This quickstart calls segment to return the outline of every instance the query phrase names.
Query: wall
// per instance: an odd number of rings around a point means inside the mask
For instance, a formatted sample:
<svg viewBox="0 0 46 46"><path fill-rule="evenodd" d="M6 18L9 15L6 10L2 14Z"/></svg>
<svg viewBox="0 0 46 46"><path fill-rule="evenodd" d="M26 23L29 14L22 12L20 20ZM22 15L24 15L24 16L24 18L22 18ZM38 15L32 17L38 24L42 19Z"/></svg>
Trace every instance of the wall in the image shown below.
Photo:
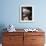
<svg viewBox="0 0 46 46"><path fill-rule="evenodd" d="M46 33L46 20L45 22L46 18L46 0L0 0L0 31L3 31L1 29L8 26L9 24L13 24L16 28L24 29L22 28L34 28L38 27L42 28ZM34 22L26 23L22 23L19 21L20 11L20 5L33 5L34 7L34 15L35 21ZM40 26L39 27L39 25L40 25Z"/></svg>
<svg viewBox="0 0 46 46"><path fill-rule="evenodd" d="M46 10L46 6L45 8L46 1L44 0L0 0L1 4L0 2L1 6L1 10L0 19L0 26L1 24L6 26L10 24L12 24L17 28L28 28L31 27L29 28L34 27L38 27L39 25L43 27L46 27L46 21L45 23L46 17L46 12L45 14ZM26 23L22 23L19 21L20 11L20 6L23 5L33 5L34 7L34 15L35 21L34 22Z"/></svg>
<svg viewBox="0 0 46 46"><path fill-rule="evenodd" d="M37 17L42 15L39 15L39 8L40 10L39 6L41 2L39 1L41 0L33 0L35 1L31 0L1 0L1 10L0 21L0 25L3 24L7 26L7 25L12 24L17 28L27 28L31 27L29 28L33 27L37 27L38 25L38 20L39 18ZM35 21L30 23L22 23L19 21L20 11L20 6L22 5L33 5L34 7L34 11ZM40 19L41 19L41 18L40 17Z"/></svg>

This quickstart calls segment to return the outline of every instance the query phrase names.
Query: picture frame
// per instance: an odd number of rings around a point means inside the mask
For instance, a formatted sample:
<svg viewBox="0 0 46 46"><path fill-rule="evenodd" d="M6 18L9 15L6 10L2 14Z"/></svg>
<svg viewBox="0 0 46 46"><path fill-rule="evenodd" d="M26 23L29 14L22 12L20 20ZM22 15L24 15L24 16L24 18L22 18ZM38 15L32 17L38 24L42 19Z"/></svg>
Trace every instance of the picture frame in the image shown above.
<svg viewBox="0 0 46 46"><path fill-rule="evenodd" d="M20 22L34 22L34 6L32 5L21 5L20 8Z"/></svg>

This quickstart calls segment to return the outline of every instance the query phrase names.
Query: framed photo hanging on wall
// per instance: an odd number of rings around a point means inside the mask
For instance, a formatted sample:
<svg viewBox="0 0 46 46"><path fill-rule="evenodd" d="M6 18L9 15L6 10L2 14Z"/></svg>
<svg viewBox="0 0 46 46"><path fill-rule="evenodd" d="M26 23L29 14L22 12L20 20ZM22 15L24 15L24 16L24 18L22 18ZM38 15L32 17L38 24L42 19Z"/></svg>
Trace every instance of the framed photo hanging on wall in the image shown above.
<svg viewBox="0 0 46 46"><path fill-rule="evenodd" d="M21 5L20 8L20 22L33 22L34 20L34 7L31 5Z"/></svg>

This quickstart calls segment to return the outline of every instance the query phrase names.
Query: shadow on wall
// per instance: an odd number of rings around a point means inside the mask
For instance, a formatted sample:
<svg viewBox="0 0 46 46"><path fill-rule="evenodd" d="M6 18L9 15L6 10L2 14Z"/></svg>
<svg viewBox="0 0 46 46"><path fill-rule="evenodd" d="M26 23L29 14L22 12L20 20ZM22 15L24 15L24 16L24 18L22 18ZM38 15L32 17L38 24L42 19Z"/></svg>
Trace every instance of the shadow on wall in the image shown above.
<svg viewBox="0 0 46 46"><path fill-rule="evenodd" d="M6 32L6 28L4 24L0 24L0 43L2 43L2 40L3 32ZM4 30L4 28L5 28L5 29Z"/></svg>

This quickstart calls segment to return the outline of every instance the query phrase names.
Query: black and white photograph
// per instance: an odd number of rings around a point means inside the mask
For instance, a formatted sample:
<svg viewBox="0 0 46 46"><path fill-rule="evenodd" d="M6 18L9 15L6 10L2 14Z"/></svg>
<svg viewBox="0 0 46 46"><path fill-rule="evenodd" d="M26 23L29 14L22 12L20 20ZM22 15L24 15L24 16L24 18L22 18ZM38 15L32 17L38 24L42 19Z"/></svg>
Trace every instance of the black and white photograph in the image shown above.
<svg viewBox="0 0 46 46"><path fill-rule="evenodd" d="M20 20L23 22L31 22L33 19L33 10L32 6L28 6L24 5L26 6L21 6L20 9Z"/></svg>

